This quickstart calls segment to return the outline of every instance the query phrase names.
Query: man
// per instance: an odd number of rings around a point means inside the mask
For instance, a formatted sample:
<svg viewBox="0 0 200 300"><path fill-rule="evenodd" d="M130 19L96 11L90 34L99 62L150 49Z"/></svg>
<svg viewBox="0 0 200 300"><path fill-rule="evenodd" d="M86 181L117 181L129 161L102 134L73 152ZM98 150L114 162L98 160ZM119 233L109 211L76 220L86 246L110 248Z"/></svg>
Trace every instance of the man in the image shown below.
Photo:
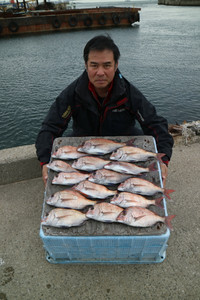
<svg viewBox="0 0 200 300"><path fill-rule="evenodd" d="M172 154L173 140L171 136L168 132L168 125L166 119L157 115L154 106L148 102L141 92L137 89L123 77L118 69L118 62L120 55L119 50L112 39L108 36L101 35L93 38L86 44L83 55L85 63L85 70L82 75L69 85L57 98L51 107L47 116L42 124L42 127L38 135L36 142L37 155L42 167L43 180L46 185L47 178L47 164L50 159L53 140L57 137L61 136L66 129L71 118L73 119L73 136L121 136L138 135L138 130L135 126L135 120L139 122L142 130L142 134L154 136L157 144L158 152L167 154L163 158L163 164L161 164L163 182L165 186L167 174L167 165Z"/></svg>

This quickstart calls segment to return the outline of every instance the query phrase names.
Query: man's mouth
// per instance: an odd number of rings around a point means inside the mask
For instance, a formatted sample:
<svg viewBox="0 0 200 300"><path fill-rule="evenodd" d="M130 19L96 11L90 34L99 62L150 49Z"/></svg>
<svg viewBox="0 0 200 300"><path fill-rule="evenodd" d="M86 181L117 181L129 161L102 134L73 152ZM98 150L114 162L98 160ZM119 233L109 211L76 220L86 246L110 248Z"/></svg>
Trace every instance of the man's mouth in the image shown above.
<svg viewBox="0 0 200 300"><path fill-rule="evenodd" d="M106 81L107 80L102 80L98 79L94 81L97 83L105 83Z"/></svg>

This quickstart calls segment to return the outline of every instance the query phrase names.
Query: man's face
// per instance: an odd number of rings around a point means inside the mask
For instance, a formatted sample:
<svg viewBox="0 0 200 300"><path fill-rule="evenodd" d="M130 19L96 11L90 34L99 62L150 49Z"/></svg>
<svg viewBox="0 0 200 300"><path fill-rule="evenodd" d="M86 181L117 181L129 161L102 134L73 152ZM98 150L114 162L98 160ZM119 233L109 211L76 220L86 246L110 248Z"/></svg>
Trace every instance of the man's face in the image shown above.
<svg viewBox="0 0 200 300"><path fill-rule="evenodd" d="M115 63L114 58L113 52L111 50L107 50L99 51L93 50L91 51L90 51L88 56L88 60L85 66L87 71L90 82L94 85L96 91L100 96L104 96L101 94L106 94L115 74L115 72L118 66L118 63Z"/></svg>

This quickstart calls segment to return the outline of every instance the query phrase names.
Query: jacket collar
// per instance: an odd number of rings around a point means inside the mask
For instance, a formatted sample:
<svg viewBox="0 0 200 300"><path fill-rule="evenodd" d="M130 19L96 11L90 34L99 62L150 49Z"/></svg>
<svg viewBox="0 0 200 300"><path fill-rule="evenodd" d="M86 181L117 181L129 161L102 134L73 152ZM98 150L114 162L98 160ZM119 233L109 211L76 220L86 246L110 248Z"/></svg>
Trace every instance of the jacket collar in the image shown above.
<svg viewBox="0 0 200 300"><path fill-rule="evenodd" d="M106 105L110 105L117 102L125 93L126 91L124 80L119 70L117 69L112 83L109 89L108 98L105 104ZM93 93L94 98L96 98L95 95L95 91L92 87L91 83L89 81L88 76L86 71L85 70L79 78L78 81L76 88L76 92L79 96L80 98L86 105L91 103L91 96Z"/></svg>

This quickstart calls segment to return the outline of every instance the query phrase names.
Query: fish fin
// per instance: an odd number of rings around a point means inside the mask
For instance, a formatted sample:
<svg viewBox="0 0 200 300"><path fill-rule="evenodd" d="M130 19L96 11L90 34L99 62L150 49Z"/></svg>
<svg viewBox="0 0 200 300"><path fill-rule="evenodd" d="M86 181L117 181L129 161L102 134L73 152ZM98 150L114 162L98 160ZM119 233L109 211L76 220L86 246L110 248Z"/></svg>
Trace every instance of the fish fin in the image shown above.
<svg viewBox="0 0 200 300"><path fill-rule="evenodd" d="M135 222L136 221L139 220L144 217L146 216L144 215L140 215L142 216L134 217Z"/></svg>
<svg viewBox="0 0 200 300"><path fill-rule="evenodd" d="M171 200L171 196L170 198L169 193L175 192L175 190L171 189L164 189L164 195L170 200Z"/></svg>
<svg viewBox="0 0 200 300"><path fill-rule="evenodd" d="M163 199L163 197L158 197L160 198L155 199L155 205L161 208L164 208L162 203L161 203Z"/></svg>
<svg viewBox="0 0 200 300"><path fill-rule="evenodd" d="M62 203L67 202L75 200L71 198L70 199L62 198L61 196L61 199Z"/></svg>
<svg viewBox="0 0 200 300"><path fill-rule="evenodd" d="M125 144L128 146L134 146L134 144L135 138L131 138L133 139L128 140Z"/></svg>
<svg viewBox="0 0 200 300"><path fill-rule="evenodd" d="M172 231L173 231L173 226L172 228L171 220L175 217L177 216L175 215L172 215L165 217L165 223L168 228Z"/></svg>
<svg viewBox="0 0 200 300"><path fill-rule="evenodd" d="M79 191L80 193L81 194L86 197L89 197L87 194L81 191Z"/></svg>

